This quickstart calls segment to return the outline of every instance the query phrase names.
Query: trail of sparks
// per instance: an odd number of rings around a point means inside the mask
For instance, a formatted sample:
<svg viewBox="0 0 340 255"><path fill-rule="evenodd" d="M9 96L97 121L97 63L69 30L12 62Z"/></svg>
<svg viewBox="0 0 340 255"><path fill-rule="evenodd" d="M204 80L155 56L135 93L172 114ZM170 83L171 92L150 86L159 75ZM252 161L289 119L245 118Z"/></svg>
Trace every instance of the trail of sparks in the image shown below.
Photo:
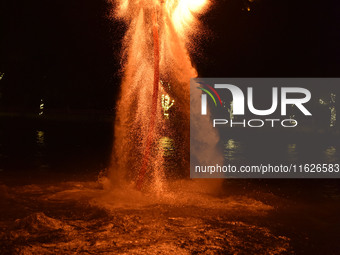
<svg viewBox="0 0 340 255"><path fill-rule="evenodd" d="M136 186L139 191L142 187L143 181L144 181L144 177L147 171L147 167L149 162L152 143L154 139L154 135L155 123L157 111L158 96L160 76L159 67L160 56L159 47L159 39L158 28L157 15L156 10L153 14L153 36L154 46L153 44L154 50L154 80L153 87L152 106L151 115L148 133L144 155L142 164L137 181Z"/></svg>
<svg viewBox="0 0 340 255"><path fill-rule="evenodd" d="M145 176L152 169L152 175L155 179L155 174L164 175L164 157L157 145L162 136L162 130L167 130L166 136L172 136L177 145L176 149L181 158L175 159L180 166L185 167L188 162L189 131L187 127L189 123L189 86L190 78L197 76L196 70L192 66L187 48L195 44L190 41L190 36L199 31L197 15L204 12L209 4L208 0L112 0L115 4L115 17L124 21L128 27L124 38L122 56L124 74L121 87L121 94L116 113L115 130L115 140L111 171L110 172L112 182L123 177L120 173L118 177L115 171L124 172L123 175L135 179L137 189L142 189L145 185ZM177 124L170 127L168 122L166 122L161 110L157 105L161 101L160 89L177 101L173 109L176 113ZM171 90L159 84L164 80L166 84L171 83Z"/></svg>

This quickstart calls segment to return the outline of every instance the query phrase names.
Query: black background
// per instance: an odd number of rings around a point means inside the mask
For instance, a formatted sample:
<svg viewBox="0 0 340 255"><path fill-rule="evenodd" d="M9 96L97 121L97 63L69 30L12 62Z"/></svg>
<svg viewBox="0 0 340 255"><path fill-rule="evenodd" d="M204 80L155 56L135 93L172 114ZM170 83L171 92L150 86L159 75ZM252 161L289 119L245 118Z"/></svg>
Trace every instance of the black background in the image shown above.
<svg viewBox="0 0 340 255"><path fill-rule="evenodd" d="M113 112L120 85L120 52L121 42L125 29L123 24L110 18L112 4L102 0L40 0L24 1L2 0L0 7L0 71L6 74L0 82L0 111L38 111L40 99L44 99L46 109L55 110L94 110L108 112ZM339 40L339 2L334 0L329 1L257 0L251 2L240 0L215 1L208 13L201 18L205 30L201 41L197 42L198 48L191 54L200 77L339 77L340 60Z"/></svg>

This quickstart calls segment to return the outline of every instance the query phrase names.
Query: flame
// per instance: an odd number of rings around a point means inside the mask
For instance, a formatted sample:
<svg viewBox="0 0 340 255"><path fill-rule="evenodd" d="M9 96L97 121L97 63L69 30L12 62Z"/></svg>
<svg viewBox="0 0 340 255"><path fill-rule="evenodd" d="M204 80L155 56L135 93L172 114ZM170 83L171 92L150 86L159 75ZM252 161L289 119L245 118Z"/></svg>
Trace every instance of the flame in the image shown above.
<svg viewBox="0 0 340 255"><path fill-rule="evenodd" d="M195 22L195 16L202 13L206 11L209 5L209 0L173 0L171 1L167 1L167 5L166 8L169 14L172 18L172 21L177 32L181 34L187 32L190 28Z"/></svg>
<svg viewBox="0 0 340 255"><path fill-rule="evenodd" d="M134 18L136 14L136 11L142 8L147 9L145 8L155 9L163 11L166 11L171 19L176 31L182 35L193 28L192 27L196 20L195 16L203 13L207 10L210 5L210 0L118 0L116 10L116 16L125 19L130 20Z"/></svg>

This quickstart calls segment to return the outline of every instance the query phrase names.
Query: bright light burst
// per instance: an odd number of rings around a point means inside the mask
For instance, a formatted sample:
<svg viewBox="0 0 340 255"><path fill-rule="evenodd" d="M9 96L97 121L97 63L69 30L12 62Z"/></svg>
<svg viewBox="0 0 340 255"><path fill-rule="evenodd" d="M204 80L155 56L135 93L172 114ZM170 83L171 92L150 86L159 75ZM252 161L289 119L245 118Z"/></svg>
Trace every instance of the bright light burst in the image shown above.
<svg viewBox="0 0 340 255"><path fill-rule="evenodd" d="M209 0L117 0L117 16L127 19L133 18L136 14L135 12L141 8L149 9L153 9L166 12L169 16L172 22L175 29L180 35L184 35L184 33L193 28L193 23L195 23L195 15L201 14L206 11L209 6Z"/></svg>
<svg viewBox="0 0 340 255"><path fill-rule="evenodd" d="M166 8L168 12L172 19L172 21L177 32L182 33L186 32L195 21L195 19L194 15L202 13L206 10L209 5L209 1L207 0L168 0L166 3Z"/></svg>

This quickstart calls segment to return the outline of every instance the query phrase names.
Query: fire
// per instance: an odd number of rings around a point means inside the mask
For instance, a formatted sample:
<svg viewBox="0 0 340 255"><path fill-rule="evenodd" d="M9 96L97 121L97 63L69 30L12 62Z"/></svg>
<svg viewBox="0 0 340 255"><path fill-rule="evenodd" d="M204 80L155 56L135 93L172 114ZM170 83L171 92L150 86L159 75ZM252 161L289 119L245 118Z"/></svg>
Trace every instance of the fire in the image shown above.
<svg viewBox="0 0 340 255"><path fill-rule="evenodd" d="M206 10L209 5L209 1L207 0L172 0L166 2L166 8L169 14L172 18L172 21L177 32L181 34L186 32L195 21L195 15L202 13Z"/></svg>
<svg viewBox="0 0 340 255"><path fill-rule="evenodd" d="M190 29L190 25L195 22L195 16L202 13L206 11L209 6L209 0L118 0L117 5L116 12L117 16L126 19L130 19L134 17L136 11L142 8L148 8L158 10L163 9L167 12L171 19L177 31L181 33L186 31L186 30Z"/></svg>
<svg viewBox="0 0 340 255"><path fill-rule="evenodd" d="M189 112L190 78L196 77L197 73L190 60L188 48L193 49L189 36L199 31L199 24L197 16L206 11L209 6L209 0L113 0L115 4L115 17L124 21L128 27L123 42L123 49L122 53L124 74L121 87L121 94L117 110L115 128L115 138L114 153L112 161L113 165L112 169L119 169L124 171L137 173L137 189L141 188L146 173L153 176L157 175L161 176L164 171L164 160L162 152L155 147L163 132L167 129L167 135L174 137L177 144L178 155L187 155L189 144L189 129L183 127L188 126L190 116ZM168 121L166 121L167 111L176 99L176 109L173 110L177 125L170 126ZM165 89L164 94L170 96L168 100L164 97L163 108L159 107L162 100L159 85L161 80L174 85ZM177 164L187 168L188 157L176 158Z"/></svg>

